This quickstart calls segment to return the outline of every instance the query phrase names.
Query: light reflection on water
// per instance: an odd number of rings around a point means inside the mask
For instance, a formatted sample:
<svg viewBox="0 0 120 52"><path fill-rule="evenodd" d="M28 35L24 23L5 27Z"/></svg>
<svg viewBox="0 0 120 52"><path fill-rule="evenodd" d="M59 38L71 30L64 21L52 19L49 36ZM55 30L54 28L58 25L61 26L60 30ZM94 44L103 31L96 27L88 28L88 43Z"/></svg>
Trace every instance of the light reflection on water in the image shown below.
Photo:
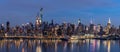
<svg viewBox="0 0 120 52"><path fill-rule="evenodd" d="M0 52L120 52L120 41L118 40L92 40L86 39L88 40L73 40L66 42L67 41L53 40L7 40L3 39L5 40L0 40Z"/></svg>

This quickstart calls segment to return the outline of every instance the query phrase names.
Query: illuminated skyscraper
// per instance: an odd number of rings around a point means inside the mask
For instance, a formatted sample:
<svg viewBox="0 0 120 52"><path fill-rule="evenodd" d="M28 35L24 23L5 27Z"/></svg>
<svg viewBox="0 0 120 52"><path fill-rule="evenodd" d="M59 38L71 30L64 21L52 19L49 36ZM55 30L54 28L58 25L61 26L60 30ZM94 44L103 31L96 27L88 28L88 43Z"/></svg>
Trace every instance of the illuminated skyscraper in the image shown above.
<svg viewBox="0 0 120 52"><path fill-rule="evenodd" d="M76 30L77 32L77 34L81 34L82 33L84 29L84 26L81 22L79 18L78 21L78 25Z"/></svg>
<svg viewBox="0 0 120 52"><path fill-rule="evenodd" d="M93 22L91 18L90 24L93 24Z"/></svg>
<svg viewBox="0 0 120 52"><path fill-rule="evenodd" d="M8 33L10 29L10 22L8 20L6 23L6 29Z"/></svg>
<svg viewBox="0 0 120 52"><path fill-rule="evenodd" d="M92 34L94 33L94 25L92 19L90 22L90 27L89 25L90 29L89 27L89 33Z"/></svg>
<svg viewBox="0 0 120 52"><path fill-rule="evenodd" d="M42 23L42 16L43 18L42 12L43 8L41 8L40 10L40 14L39 12L36 17L36 21L35 24L38 29Z"/></svg>
<svg viewBox="0 0 120 52"><path fill-rule="evenodd" d="M110 17L107 24L108 29L109 28L110 30L111 26L111 22Z"/></svg>
<svg viewBox="0 0 120 52"><path fill-rule="evenodd" d="M40 26L42 21L41 20L37 15L36 24L36 26Z"/></svg>
<svg viewBox="0 0 120 52"><path fill-rule="evenodd" d="M111 26L111 22L110 17L107 24L107 25L104 31L107 32L104 34L109 34L109 33Z"/></svg>
<svg viewBox="0 0 120 52"><path fill-rule="evenodd" d="M79 18L78 23L79 25L81 22Z"/></svg>

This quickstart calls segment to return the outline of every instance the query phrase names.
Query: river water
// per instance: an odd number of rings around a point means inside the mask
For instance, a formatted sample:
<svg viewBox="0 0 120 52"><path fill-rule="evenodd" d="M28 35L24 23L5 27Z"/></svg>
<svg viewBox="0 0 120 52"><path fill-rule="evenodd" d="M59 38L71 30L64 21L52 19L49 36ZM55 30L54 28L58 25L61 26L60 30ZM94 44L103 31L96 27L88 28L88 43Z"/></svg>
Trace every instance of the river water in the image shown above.
<svg viewBox="0 0 120 52"><path fill-rule="evenodd" d="M72 40L68 41L54 40L9 40L3 39L5 40L0 40L0 52L120 52L120 41L118 40L92 40L88 39L84 40Z"/></svg>

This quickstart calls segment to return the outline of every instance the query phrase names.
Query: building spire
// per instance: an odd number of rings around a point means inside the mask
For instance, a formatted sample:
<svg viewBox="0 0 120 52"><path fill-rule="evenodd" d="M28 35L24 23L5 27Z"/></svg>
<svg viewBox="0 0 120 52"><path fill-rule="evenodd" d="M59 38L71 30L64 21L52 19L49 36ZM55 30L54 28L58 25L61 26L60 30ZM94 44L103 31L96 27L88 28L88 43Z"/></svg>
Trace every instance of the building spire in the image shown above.
<svg viewBox="0 0 120 52"><path fill-rule="evenodd" d="M81 22L79 18L78 20L78 24L82 23Z"/></svg>
<svg viewBox="0 0 120 52"><path fill-rule="evenodd" d="M38 12L36 18L37 16L36 21L36 25L39 25L37 26L41 25L42 21L43 14L42 13L43 7L42 9L41 7L40 12Z"/></svg>
<svg viewBox="0 0 120 52"><path fill-rule="evenodd" d="M42 11L43 13L43 8L41 8L40 11L40 18L43 18L43 14Z"/></svg>
<svg viewBox="0 0 120 52"><path fill-rule="evenodd" d="M93 20L91 18L90 23L91 24L93 24Z"/></svg>
<svg viewBox="0 0 120 52"><path fill-rule="evenodd" d="M111 24L111 21L109 17L108 23Z"/></svg>

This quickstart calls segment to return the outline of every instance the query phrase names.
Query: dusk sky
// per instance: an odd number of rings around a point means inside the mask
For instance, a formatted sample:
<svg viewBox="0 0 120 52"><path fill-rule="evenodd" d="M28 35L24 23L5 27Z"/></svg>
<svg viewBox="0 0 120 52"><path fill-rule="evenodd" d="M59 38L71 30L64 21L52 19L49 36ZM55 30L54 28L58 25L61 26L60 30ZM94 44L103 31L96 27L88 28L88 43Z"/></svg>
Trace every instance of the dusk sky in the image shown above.
<svg viewBox="0 0 120 52"><path fill-rule="evenodd" d="M120 25L120 0L0 0L0 23L5 23L6 21L10 21L12 25L20 24L29 22L33 22L34 24L36 17L37 13L39 12L40 8L43 8L43 20L46 21L50 21L52 18L56 23L60 23L64 21L73 23L77 23L77 20L80 18L82 22L82 23L87 24L89 24L91 19L93 19L93 21L95 24L99 24L106 25L107 22L109 17L111 18L112 24L116 26Z"/></svg>

